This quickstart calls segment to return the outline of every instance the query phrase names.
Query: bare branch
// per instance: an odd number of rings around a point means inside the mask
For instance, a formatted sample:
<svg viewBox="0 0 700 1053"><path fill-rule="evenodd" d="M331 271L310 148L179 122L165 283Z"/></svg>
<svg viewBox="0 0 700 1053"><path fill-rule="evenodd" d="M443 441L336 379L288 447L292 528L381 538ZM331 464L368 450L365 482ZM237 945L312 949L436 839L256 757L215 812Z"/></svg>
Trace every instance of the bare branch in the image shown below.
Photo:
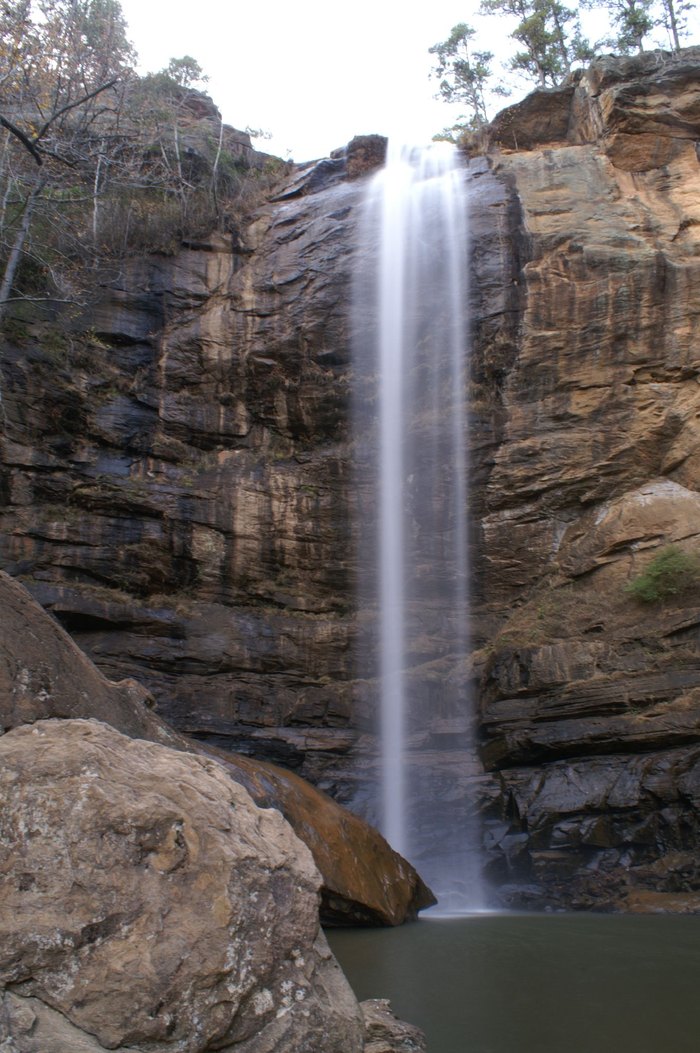
<svg viewBox="0 0 700 1053"><path fill-rule="evenodd" d="M39 167L44 163L40 152L35 142L31 139L20 129L5 117L0 114L0 124L19 140L32 156Z"/></svg>
<svg viewBox="0 0 700 1053"><path fill-rule="evenodd" d="M118 77L111 80L76 100L65 105L52 114L34 138L34 142L39 142L43 137L54 122L60 117L112 87L118 82Z"/></svg>

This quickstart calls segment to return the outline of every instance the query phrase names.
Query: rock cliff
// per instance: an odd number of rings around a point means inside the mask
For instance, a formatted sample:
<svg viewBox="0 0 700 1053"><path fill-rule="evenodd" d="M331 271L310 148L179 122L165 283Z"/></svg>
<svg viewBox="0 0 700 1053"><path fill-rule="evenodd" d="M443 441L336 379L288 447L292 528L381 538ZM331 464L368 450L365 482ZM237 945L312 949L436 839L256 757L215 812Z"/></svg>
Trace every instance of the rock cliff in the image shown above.
<svg viewBox="0 0 700 1053"><path fill-rule="evenodd" d="M499 876L529 874L534 899L582 906L643 905L645 891L688 894L688 906L699 902L697 788L700 754L700 677L697 587L645 606L625 588L665 545L692 555L700 541L698 451L700 300L700 51L673 57L659 53L626 60L599 60L562 91L538 94L500 115L489 133L490 167L516 194L519 216L518 330L512 356L499 384L500 413L483 493L480 558L485 615L492 628L482 653L481 716L484 761L495 773L502 827L491 827Z"/></svg>
<svg viewBox="0 0 700 1053"><path fill-rule="evenodd" d="M426 754L439 755L449 793L482 815L490 874L513 903L654 908L665 902L692 909L700 883L696 862L700 704L700 594L692 590L650 608L635 602L624 587L667 544L691 552L697 544L700 287L700 51L691 48L677 57L658 52L624 60L601 59L560 90L537 92L499 116L482 142L470 144L473 345L471 390L475 656L470 676L479 693L482 774L452 750L450 725L432 725L421 742ZM364 484L353 468L348 321L354 232L366 169L377 163L383 144L375 137L295 174L237 239L206 239L174 256L131 261L84 322L57 339L54 328L18 323L7 333L2 357L5 397L0 560L63 624L109 677L134 676L148 687L167 721L202 740L277 761L372 815L362 789L373 773L372 722L377 700L371 662L355 611L353 586L364 551ZM450 630L425 614L425 649L412 674L424 684L427 708Z"/></svg>

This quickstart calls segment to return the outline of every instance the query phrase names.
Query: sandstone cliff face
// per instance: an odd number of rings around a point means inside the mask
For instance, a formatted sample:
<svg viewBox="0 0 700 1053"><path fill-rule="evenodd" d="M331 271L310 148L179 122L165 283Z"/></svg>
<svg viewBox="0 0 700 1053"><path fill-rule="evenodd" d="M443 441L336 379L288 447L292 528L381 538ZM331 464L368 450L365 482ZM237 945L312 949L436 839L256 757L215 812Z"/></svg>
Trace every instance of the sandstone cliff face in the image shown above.
<svg viewBox="0 0 700 1053"><path fill-rule="evenodd" d="M51 608L110 677L136 676L152 691L164 715L183 730L312 769L317 750L346 751L351 740L349 690L352 649L346 409L348 398L344 303L351 246L350 205L358 196L358 185L339 182L318 195L288 187L288 198L263 210L240 247L219 238L171 257L134 261L90 313L88 335L53 335L55 327L15 325L3 354L6 418L2 479L1 562Z"/></svg>
<svg viewBox="0 0 700 1053"><path fill-rule="evenodd" d="M692 548L698 536L700 269L700 54L692 50L675 59L658 53L627 60L602 60L562 90L535 93L500 116L471 160L473 349L471 399L475 578L473 682L479 687L481 755L490 775L482 775L453 750L450 723L426 722L419 745L445 772L439 788L481 812L493 879L512 885L511 901L581 905L640 904L649 888L690 896L700 882L691 853L697 842L697 780L700 673L697 594L645 610L624 593L625 583L666 543ZM359 807L374 765L371 731L377 693L353 609L357 564L365 552L363 478L353 472L349 414L351 378L348 331L351 256L364 167L377 161L377 141L299 173L259 215L236 246L213 240L168 259L134 262L89 319L89 335L52 351L35 327L16 331L3 356L7 407L0 559L65 624L108 676L136 676L152 691L165 718L204 740L278 760ZM431 709L431 689L449 647L449 627L423 613L425 648L412 673Z"/></svg>
<svg viewBox="0 0 700 1053"><path fill-rule="evenodd" d="M517 347L499 391L503 416L484 493L481 554L485 611L497 628L483 653L481 717L484 761L496 776L503 826L492 828L499 878L527 873L533 881L532 896L586 906L639 899L638 888L697 893L697 781L700 729L697 590L645 609L624 588L664 544L696 552L700 533L698 451L700 311L700 54L690 53L675 59L658 54L622 61L601 60L562 92L533 95L523 107L503 112L491 132L490 155L494 171L515 189L523 250Z"/></svg>

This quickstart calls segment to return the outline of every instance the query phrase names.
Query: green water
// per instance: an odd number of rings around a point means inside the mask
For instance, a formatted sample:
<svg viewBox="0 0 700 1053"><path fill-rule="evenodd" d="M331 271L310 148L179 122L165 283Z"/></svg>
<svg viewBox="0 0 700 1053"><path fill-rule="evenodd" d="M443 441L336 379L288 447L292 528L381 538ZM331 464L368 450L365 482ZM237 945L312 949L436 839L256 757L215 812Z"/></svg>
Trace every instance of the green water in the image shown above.
<svg viewBox="0 0 700 1053"><path fill-rule="evenodd" d="M456 919L427 919L392 930L333 930L326 934L359 999L389 997L398 1016L422 1027L428 1038L428 1053L700 1053L700 917L576 915L482 915Z"/></svg>

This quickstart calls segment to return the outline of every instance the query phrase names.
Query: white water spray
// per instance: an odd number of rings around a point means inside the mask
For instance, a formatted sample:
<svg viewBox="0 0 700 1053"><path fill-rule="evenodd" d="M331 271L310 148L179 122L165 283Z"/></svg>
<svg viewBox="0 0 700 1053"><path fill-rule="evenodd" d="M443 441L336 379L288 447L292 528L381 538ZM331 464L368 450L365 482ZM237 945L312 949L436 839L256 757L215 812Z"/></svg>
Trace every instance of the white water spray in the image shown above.
<svg viewBox="0 0 700 1053"><path fill-rule="evenodd" d="M468 648L467 483L467 205L464 175L455 149L443 143L424 148L390 146L385 167L370 184L362 235L363 248L356 294L356 346L361 349L357 367L360 386L376 374L376 388L369 400L378 412L376 499L378 518L374 586L364 590L378 605L381 696L381 830L395 849L412 861L450 909L477 909L480 905L475 860L465 819L464 780L472 728L466 669ZM362 405L357 439L364 443L368 414Z"/></svg>

